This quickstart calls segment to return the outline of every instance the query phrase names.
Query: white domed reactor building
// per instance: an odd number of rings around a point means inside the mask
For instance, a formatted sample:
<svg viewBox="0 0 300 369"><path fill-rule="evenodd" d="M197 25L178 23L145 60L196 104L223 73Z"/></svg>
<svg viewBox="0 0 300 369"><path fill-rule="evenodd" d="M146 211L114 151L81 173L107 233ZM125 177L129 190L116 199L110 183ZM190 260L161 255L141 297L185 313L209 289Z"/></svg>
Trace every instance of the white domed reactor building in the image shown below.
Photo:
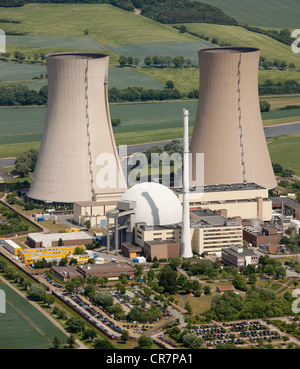
<svg viewBox="0 0 300 369"><path fill-rule="evenodd" d="M150 226L163 226L180 222L182 221L182 206L178 198L171 189L165 186L154 182L146 182L135 185L130 188L121 196L119 201L135 201L136 203L135 211L133 218L134 223L139 223L143 222Z"/></svg>
<svg viewBox="0 0 300 369"><path fill-rule="evenodd" d="M107 230L109 235L109 229L110 219L114 218L114 231L112 237L107 237L107 247L110 252L110 244L114 243L116 253L121 244L135 241L136 244L144 246L144 242L138 242L143 239L141 235L144 229L151 233L151 241L161 241L164 239L169 239L171 243L176 243L176 247L178 246L178 250L176 249L176 256L179 251L178 237L180 233L182 218L182 206L180 201L173 191L164 185L152 182L143 182L135 185L128 189L119 199L116 209L106 213L108 226ZM176 237L170 234L173 228L176 233ZM159 237L155 237L156 232ZM176 238L177 242L172 241Z"/></svg>

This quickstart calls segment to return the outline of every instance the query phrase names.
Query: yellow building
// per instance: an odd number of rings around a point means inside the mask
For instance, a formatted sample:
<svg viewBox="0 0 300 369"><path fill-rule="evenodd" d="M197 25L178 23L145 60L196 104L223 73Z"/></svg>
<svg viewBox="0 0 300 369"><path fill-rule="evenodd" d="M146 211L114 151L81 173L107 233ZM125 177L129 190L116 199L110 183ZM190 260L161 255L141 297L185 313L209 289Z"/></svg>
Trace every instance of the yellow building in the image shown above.
<svg viewBox="0 0 300 369"><path fill-rule="evenodd" d="M38 260L45 259L53 259L67 257L76 257L79 263L85 263L89 259L89 255L85 254L78 255L74 255L75 249L80 246L58 246L60 247L45 248L23 249L19 250L19 256L21 260L25 263L29 263L34 262ZM85 250L85 246L81 246L79 247Z"/></svg>

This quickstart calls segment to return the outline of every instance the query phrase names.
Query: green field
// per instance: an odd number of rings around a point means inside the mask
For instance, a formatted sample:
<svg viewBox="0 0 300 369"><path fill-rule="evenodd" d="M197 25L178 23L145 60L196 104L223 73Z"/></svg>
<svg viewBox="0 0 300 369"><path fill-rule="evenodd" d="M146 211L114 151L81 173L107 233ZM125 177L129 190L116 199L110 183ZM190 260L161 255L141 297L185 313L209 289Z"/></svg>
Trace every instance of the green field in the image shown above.
<svg viewBox="0 0 300 369"><path fill-rule="evenodd" d="M56 336L60 337L61 342L66 342L67 336L55 326L39 311L35 308L25 299L18 294L5 284L0 284L0 289L4 290L7 300L5 313L0 314L0 348L5 349L48 349L52 347L52 339Z"/></svg>
<svg viewBox="0 0 300 369"><path fill-rule="evenodd" d="M45 75L47 72L46 65L38 64L7 62L0 62L1 73L0 74L0 82L11 82L15 81L19 84L23 84L30 88L37 90L48 83L46 79L40 80L31 80L35 77L39 77L41 73ZM149 76L139 72L141 68L119 68L109 68L109 87L115 87L120 89L124 89L128 87L141 87L151 89L161 89L165 87L163 83L156 80Z"/></svg>
<svg viewBox="0 0 300 369"><path fill-rule="evenodd" d="M280 28L299 28L299 20L300 4L298 0L287 0L283 1L279 0L225 0L205 0L205 3L217 6L228 15L236 19L239 23L254 26Z"/></svg>
<svg viewBox="0 0 300 369"><path fill-rule="evenodd" d="M182 137L182 111L184 107L190 111L190 134L192 132L197 106L197 100L188 100L186 101L139 103L110 104L110 108L111 118L119 118L121 121L121 126L113 128L117 145L124 144L134 144L167 140ZM38 149L41 140L46 114L46 107L35 108L29 107L27 108L0 108L0 157L7 157L16 156L32 147ZM273 110L262 115L264 125L268 125L299 120L300 114L300 109L292 109L288 110ZM287 96L283 101L288 102Z"/></svg>
<svg viewBox="0 0 300 369"><path fill-rule="evenodd" d="M186 34L181 34L170 26L166 26L135 14L107 4L28 4L19 8L1 8L1 18L21 22L20 24L12 23L0 23L0 26L7 34L12 32L27 35L52 36L77 37L84 37L85 30L88 30L88 37L96 40L101 45L123 45L148 42L196 40L196 38Z"/></svg>
<svg viewBox="0 0 300 369"><path fill-rule="evenodd" d="M297 176L300 176L300 149L299 151L300 145L300 133L298 133L282 136L270 138L267 139L268 146L270 154L272 161L279 163L284 166L284 168L290 169L294 170Z"/></svg>
<svg viewBox="0 0 300 369"><path fill-rule="evenodd" d="M276 40L268 36L249 31L241 27L233 26L221 25L202 23L185 23L187 30L198 35L203 35L207 36L211 39L215 37L221 41L225 41L229 43L233 46L238 46L255 47L261 49L261 55L267 59L273 61L274 59L285 60L289 65L292 61L298 70L300 67L299 55L292 52L291 47Z"/></svg>
<svg viewBox="0 0 300 369"><path fill-rule="evenodd" d="M28 36L8 35L6 37L6 42L8 45L34 47L62 48L67 49L75 49L90 50L105 51L104 47L99 44L98 42L91 38L87 37L70 37L48 36L32 35Z"/></svg>

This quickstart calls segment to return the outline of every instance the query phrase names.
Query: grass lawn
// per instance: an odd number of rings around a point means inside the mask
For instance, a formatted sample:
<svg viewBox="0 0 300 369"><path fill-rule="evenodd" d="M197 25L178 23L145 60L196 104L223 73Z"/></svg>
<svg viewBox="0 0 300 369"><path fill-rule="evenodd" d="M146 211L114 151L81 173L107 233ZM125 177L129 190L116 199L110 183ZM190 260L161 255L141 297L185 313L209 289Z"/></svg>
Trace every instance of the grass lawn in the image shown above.
<svg viewBox="0 0 300 369"><path fill-rule="evenodd" d="M267 141L270 154L272 161L279 163L285 167L285 168L294 170L298 177L300 174L300 149L299 151L300 143L300 133L296 133L294 134L287 135L276 137L268 138Z"/></svg>
<svg viewBox="0 0 300 369"><path fill-rule="evenodd" d="M214 5L224 11L227 15L232 17L242 24L246 24L254 26L264 27L270 27L273 29L277 27L282 28L299 28L299 19L300 3L296 0L287 0L283 1L277 0L266 0L262 1L258 0L213 0L204 1L208 4Z"/></svg>

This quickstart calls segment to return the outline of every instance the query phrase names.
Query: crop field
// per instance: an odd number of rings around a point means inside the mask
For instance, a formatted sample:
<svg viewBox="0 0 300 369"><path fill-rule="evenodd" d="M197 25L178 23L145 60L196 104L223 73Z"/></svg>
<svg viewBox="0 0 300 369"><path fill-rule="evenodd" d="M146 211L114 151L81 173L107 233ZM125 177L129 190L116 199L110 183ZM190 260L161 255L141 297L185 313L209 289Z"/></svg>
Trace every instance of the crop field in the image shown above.
<svg viewBox="0 0 300 369"><path fill-rule="evenodd" d="M300 176L300 149L299 151L300 143L300 133L293 134L282 136L270 138L267 139L268 146L270 154L272 161L279 163L285 167L285 168L294 170L297 176Z"/></svg>
<svg viewBox="0 0 300 369"><path fill-rule="evenodd" d="M22 297L5 284L0 284L0 288L5 291L6 299L6 312L1 314L0 315L0 323L1 327L0 332L0 348L5 349L48 349L52 347L52 339L56 336L60 337L61 342L66 342L66 335L64 334L57 328L41 313Z"/></svg>
<svg viewBox="0 0 300 369"><path fill-rule="evenodd" d="M13 81L21 81L31 79L34 77L39 77L41 73L46 75L46 66L41 64L28 64L22 63L4 62L0 62L0 82Z"/></svg>
<svg viewBox="0 0 300 369"><path fill-rule="evenodd" d="M229 43L233 46L240 46L255 47L261 49L261 55L265 57L268 60L275 60L273 59L285 60L289 65L292 61L299 70L300 66L300 62L298 54L294 54L291 50L291 47L276 40L268 36L249 31L241 27L202 23L185 23L187 30L199 35L203 35L208 36L211 40L214 36L221 41L225 41Z"/></svg>
<svg viewBox="0 0 300 369"><path fill-rule="evenodd" d="M148 42L181 41L188 40L196 40L196 38L186 34L182 34L170 26L166 26L135 14L107 4L28 4L19 8L1 8L1 18L21 22L19 23L0 23L0 27L7 33L16 33L25 35L54 36L75 37L84 37L85 31L88 31L88 37L94 39L102 45L123 45Z"/></svg>
<svg viewBox="0 0 300 369"><path fill-rule="evenodd" d="M190 135L192 132L197 106L197 100L188 100L186 101L160 102L146 103L134 103L110 104L110 108L111 118L119 118L121 121L121 126L113 128L117 145L123 144L127 145L168 140L182 137L182 111L184 107L190 111ZM31 148L39 149L46 113L46 109L42 107L37 108L30 107L26 108L0 108L0 157L14 157ZM300 109L292 109L288 110L275 110L262 114L263 122L264 126L286 122L300 120Z"/></svg>
<svg viewBox="0 0 300 369"><path fill-rule="evenodd" d="M61 48L68 49L75 49L105 51L104 47L95 40L91 38L87 37L70 37L48 36L42 36L34 35L26 36L10 35L6 35L6 43L9 45L33 47Z"/></svg>
<svg viewBox="0 0 300 369"><path fill-rule="evenodd" d="M19 63L9 62L0 62L0 82L12 82L14 81L25 85L29 88L37 90L48 83L46 79L29 81L35 77L39 77L41 73L45 75L47 72L46 65L38 64ZM150 76L138 72L141 69L129 68L119 68L109 68L109 87L115 87L121 89L129 87L142 87L150 89L160 89L164 88L164 84L154 79Z"/></svg>
<svg viewBox="0 0 300 369"><path fill-rule="evenodd" d="M299 28L299 21L300 3L296 0L287 0L283 1L279 0L250 0L207 0L204 2L216 6L222 10L228 15L236 19L239 23L253 26L278 28Z"/></svg>

